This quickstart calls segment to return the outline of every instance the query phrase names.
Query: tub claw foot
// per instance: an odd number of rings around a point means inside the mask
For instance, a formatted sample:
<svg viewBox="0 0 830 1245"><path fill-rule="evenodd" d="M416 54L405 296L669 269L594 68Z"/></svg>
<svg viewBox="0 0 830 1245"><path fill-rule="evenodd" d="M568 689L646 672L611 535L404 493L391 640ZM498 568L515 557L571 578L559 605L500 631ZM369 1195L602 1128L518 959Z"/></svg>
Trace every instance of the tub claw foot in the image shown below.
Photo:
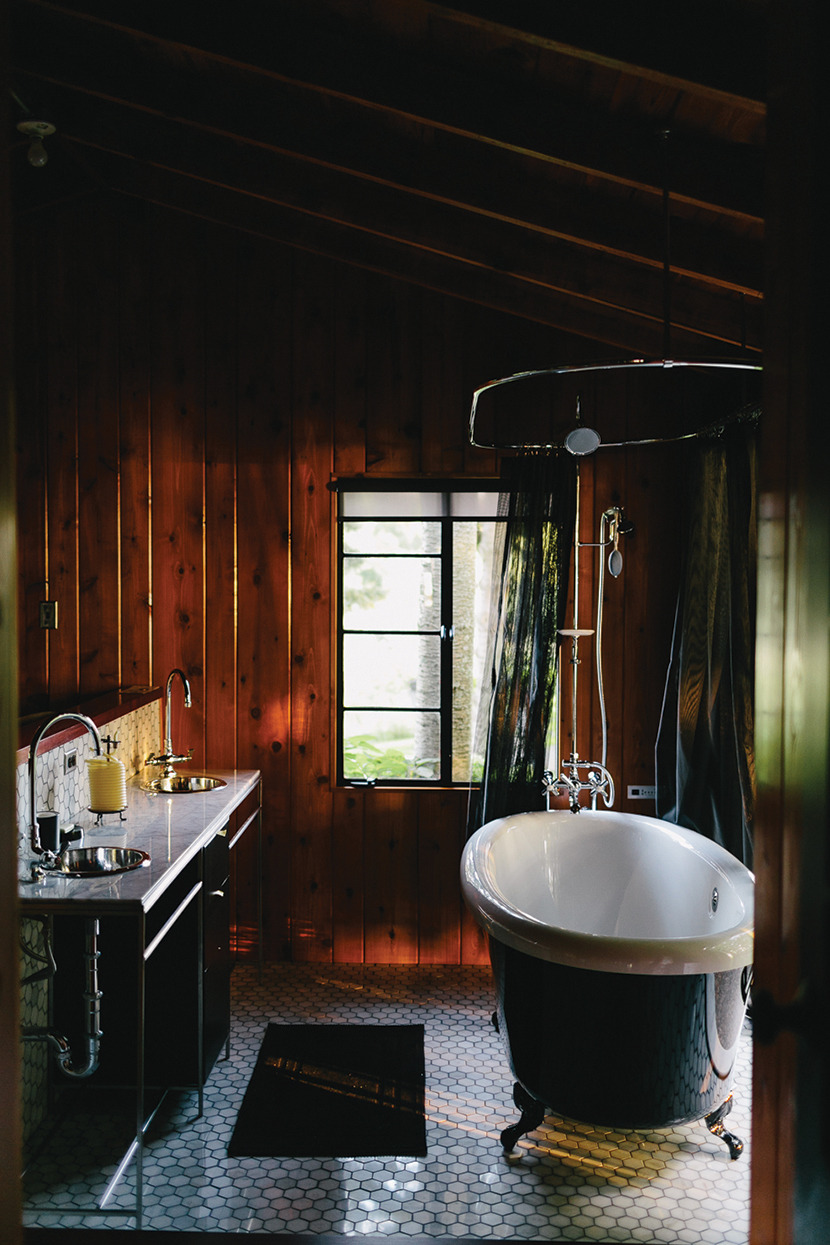
<svg viewBox="0 0 830 1245"><path fill-rule="evenodd" d="M500 1136L502 1146L505 1151L512 1151L519 1137L537 1128L544 1118L545 1112L545 1105L529 1094L520 1083L516 1082L513 1089L513 1102L522 1112L520 1120L515 1124L503 1130Z"/></svg>
<svg viewBox="0 0 830 1245"><path fill-rule="evenodd" d="M724 1141L729 1150L731 1160L737 1160L743 1152L744 1146L743 1141L725 1128L723 1121L731 1111L733 1105L731 1093L722 1104L716 1110L705 1117L705 1123L710 1132Z"/></svg>

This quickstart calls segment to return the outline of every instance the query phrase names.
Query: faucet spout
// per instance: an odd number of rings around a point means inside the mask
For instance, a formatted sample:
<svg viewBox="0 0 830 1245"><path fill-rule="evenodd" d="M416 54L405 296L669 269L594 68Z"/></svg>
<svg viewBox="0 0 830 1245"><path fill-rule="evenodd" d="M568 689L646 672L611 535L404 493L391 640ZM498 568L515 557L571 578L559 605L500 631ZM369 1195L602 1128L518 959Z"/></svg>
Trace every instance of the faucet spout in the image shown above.
<svg viewBox="0 0 830 1245"><path fill-rule="evenodd" d="M43 738L50 728L62 720L74 721L83 725L92 737L97 755L101 756L102 748L100 735L94 722L84 714L72 712L63 712L45 721L38 730L31 742L28 760L28 770L30 805L30 838L32 849L36 854L43 856L54 856L54 854L43 847L40 840L40 831L37 818L36 801L36 770L38 749Z"/></svg>
<svg viewBox="0 0 830 1245"><path fill-rule="evenodd" d="M174 750L172 742L171 720L172 714L172 687L176 676L181 680L184 691L184 706L190 709L192 702L191 689L188 679L182 670L174 667L167 679L165 701L164 742L162 753L152 754L147 758L146 764L162 766L162 776L167 777L175 775L174 764L189 761L192 757L192 748L185 754L179 754Z"/></svg>
<svg viewBox="0 0 830 1245"><path fill-rule="evenodd" d="M192 703L190 683L181 668L174 668L168 677L166 688L165 713L166 728L165 739L165 752L169 755L173 755L173 749L171 737L171 713L172 687L175 677L179 677L183 685L184 693L184 704L186 708L190 708Z"/></svg>

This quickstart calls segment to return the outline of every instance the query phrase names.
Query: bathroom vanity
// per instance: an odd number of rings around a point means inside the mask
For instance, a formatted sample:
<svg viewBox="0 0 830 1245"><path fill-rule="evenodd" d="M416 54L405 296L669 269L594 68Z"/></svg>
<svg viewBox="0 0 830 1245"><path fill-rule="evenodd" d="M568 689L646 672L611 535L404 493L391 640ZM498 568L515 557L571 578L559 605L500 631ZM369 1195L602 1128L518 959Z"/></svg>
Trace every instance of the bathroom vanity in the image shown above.
<svg viewBox="0 0 830 1245"><path fill-rule="evenodd" d="M111 814L99 826L91 813L81 820L84 847L133 848L149 854L149 863L128 872L91 877L65 877L53 874L20 884L20 910L49 928L57 968L52 979L50 1029L68 1040L73 1060L83 1060L94 1045L95 1070L82 1077L66 1077L56 1068L53 1081L62 1098L81 1103L86 1096L126 1088L135 1105L135 1139L128 1155L138 1165L136 1218L140 1225L142 1139L146 1122L168 1089L195 1089L201 1113L203 1084L230 1038L230 882L232 854L253 837L258 861L261 846L260 779L259 771L213 771L225 784L208 791L168 795L145 791L136 777L128 783L128 804L122 818ZM257 914L261 946L261 904Z"/></svg>

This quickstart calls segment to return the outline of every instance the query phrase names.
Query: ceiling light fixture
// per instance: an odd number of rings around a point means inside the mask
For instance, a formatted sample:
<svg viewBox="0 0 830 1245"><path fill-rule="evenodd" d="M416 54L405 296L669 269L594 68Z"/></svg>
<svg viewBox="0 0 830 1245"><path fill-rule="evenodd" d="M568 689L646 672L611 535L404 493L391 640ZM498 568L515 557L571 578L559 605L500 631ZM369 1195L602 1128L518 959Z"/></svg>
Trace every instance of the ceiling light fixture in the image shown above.
<svg viewBox="0 0 830 1245"><path fill-rule="evenodd" d="M18 123L17 129L31 140L27 154L27 159L32 166L38 168L42 167L47 163L48 155L42 141L56 132L55 126L48 122L36 120L26 120Z"/></svg>

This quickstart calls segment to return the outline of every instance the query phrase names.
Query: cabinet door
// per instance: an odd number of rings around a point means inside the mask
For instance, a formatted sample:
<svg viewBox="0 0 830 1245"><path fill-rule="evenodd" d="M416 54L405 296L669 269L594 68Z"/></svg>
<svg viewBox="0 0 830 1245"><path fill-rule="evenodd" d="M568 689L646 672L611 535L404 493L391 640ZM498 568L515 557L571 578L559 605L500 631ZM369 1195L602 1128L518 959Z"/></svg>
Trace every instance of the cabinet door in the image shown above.
<svg viewBox="0 0 830 1245"><path fill-rule="evenodd" d="M143 942L140 918L126 909L123 914L103 914L99 920L97 972L100 995L100 1054L98 1070L80 1087L104 1085L132 1086L136 1083L139 1035L144 1032L144 1077L147 1086L184 1086L198 1083L198 895L189 903L186 898L198 884L197 862L192 862L178 876L147 915ZM85 919L77 916L55 917L55 951L58 970L54 979L54 1024L68 1039L73 1050L84 1051L86 1042L84 991L88 988L85 972ZM140 989L140 968L144 951L180 907L180 913L144 964L144 986ZM56 1077L58 1085L71 1084Z"/></svg>
<svg viewBox="0 0 830 1245"><path fill-rule="evenodd" d="M230 847L230 886L231 906L230 913L231 953L233 961L257 961L262 962L262 901L261 818L260 787L258 783L236 810L231 819L232 833Z"/></svg>
<svg viewBox="0 0 830 1245"><path fill-rule="evenodd" d="M203 1074L206 1079L228 1038L230 1027L230 965L228 847L229 837L227 824L203 851L203 917L204 949L203 972Z"/></svg>

